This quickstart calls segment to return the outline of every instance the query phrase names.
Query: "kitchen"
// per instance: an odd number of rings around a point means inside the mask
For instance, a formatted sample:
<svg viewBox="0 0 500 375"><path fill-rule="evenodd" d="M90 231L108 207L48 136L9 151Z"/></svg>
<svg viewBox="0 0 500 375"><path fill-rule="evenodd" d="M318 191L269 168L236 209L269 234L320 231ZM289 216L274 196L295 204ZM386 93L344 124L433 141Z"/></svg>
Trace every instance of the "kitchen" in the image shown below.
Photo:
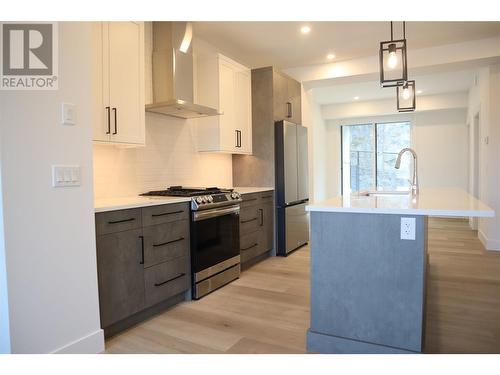
<svg viewBox="0 0 500 375"><path fill-rule="evenodd" d="M418 353L498 353L498 251L498 198L495 194L498 133L496 127L499 80L498 22L453 25L411 22L406 23L409 70L425 93L417 97L417 111L407 114L396 111L394 89L380 88L378 80L378 43L390 39L390 22L366 22L364 36L374 32L370 52L330 50L313 40L332 26L340 33L360 28L360 24L308 22L125 22L59 22L59 89L47 95L2 91L1 101L5 124L20 124L16 127L2 127L2 183L10 341L8 353L371 353L387 347ZM345 308L342 297L356 295L354 284L345 294L341 291L352 277L338 264L354 264L352 259L329 257L318 262L315 254L344 255L345 249L371 251L351 243L385 244L389 232L382 228L359 231L351 214L372 217L375 212L397 229L397 251L412 249L428 269L405 268L406 277L415 271L419 298L415 340L420 344L409 347L355 331L352 341L374 344L380 347L331 344L331 337L348 338L347 322L332 318L333 307ZM279 58L263 52L287 36L300 45L309 60L283 49ZM400 239L399 216L416 218L415 242ZM382 130L390 134L393 123L398 123L397 151L383 146ZM332 243L326 241L328 230L316 230L332 217L339 217ZM400 158L400 172L394 168L395 153L406 147L414 149L420 168L407 153ZM366 259L354 268L373 286L372 295L381 290L365 268ZM365 165L348 158L369 155L375 168L362 175ZM388 198L359 187L364 183L395 193ZM12 158L22 138L31 139L23 156ZM441 39L429 45L432 27L446 30ZM372 317L380 313L379 307L354 305ZM21 172L33 163L37 182L33 190L32 176ZM467 292L454 299L445 293L460 286ZM383 173L376 158L391 154ZM324 343L311 338L310 329L328 339ZM436 189L453 188L433 202ZM66 228L56 236L49 235L55 225ZM391 264L391 260L379 257L370 263ZM421 180L405 183L415 170ZM356 131L369 134L373 148ZM29 285L37 285L34 295L24 292ZM27 265L25 259L29 249L36 249ZM345 279L330 279L329 269L336 269L335 275ZM44 246L35 246L35 238L44 238ZM29 110L13 111L22 102ZM393 310L388 325L398 320ZM277 36L262 42L262 34ZM437 137L445 143L440 154ZM369 323L359 320L354 330ZM353 68L338 74L349 62ZM264 46L257 55L256 41ZM403 22L394 22L397 33ZM424 59L433 50L433 61ZM36 116L39 127L30 126ZM327 279L330 291L323 290Z"/></svg>

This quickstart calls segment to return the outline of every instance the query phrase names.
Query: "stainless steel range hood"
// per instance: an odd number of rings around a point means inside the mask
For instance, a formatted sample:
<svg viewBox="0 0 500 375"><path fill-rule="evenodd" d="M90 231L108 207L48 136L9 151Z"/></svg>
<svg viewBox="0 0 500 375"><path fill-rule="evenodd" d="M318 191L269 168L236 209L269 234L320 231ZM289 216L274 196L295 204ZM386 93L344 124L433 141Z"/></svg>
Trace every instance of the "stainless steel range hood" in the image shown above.
<svg viewBox="0 0 500 375"><path fill-rule="evenodd" d="M192 34L192 25L187 22L153 22L153 58L152 62L153 68L153 103L146 105L146 111L185 119L220 115L217 109L195 104L193 98L193 55L191 42Z"/></svg>

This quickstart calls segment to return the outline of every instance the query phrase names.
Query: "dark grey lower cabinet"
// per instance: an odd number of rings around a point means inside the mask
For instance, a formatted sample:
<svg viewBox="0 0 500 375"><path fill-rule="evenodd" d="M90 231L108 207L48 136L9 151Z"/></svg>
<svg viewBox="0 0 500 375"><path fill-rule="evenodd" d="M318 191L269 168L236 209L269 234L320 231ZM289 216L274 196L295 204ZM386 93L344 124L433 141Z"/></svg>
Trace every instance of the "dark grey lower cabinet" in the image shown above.
<svg viewBox="0 0 500 375"><path fill-rule="evenodd" d="M189 221L185 219L189 216L189 205L185 203L107 212L96 214L97 256L101 325L106 335L118 332L142 320L164 308L179 302L190 285Z"/></svg>
<svg viewBox="0 0 500 375"><path fill-rule="evenodd" d="M127 231L97 236L97 256L101 325L106 327L139 311L143 308L145 300L144 277L144 268L142 262L141 229Z"/></svg>
<svg viewBox="0 0 500 375"><path fill-rule="evenodd" d="M273 196L272 192L259 193L242 194L243 201L241 205L240 220L240 252L242 266L251 265L257 261L272 249L274 245L274 209Z"/></svg>

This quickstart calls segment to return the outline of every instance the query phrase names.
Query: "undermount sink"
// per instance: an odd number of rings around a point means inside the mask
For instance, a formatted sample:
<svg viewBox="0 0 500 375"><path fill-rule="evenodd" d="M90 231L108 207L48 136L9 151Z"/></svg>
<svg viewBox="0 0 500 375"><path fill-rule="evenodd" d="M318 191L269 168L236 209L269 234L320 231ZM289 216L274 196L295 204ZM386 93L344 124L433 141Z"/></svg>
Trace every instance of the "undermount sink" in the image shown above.
<svg viewBox="0 0 500 375"><path fill-rule="evenodd" d="M396 191L363 191L358 193L359 196L389 196L394 195L398 196L403 195L409 195L411 191L406 191L398 190Z"/></svg>

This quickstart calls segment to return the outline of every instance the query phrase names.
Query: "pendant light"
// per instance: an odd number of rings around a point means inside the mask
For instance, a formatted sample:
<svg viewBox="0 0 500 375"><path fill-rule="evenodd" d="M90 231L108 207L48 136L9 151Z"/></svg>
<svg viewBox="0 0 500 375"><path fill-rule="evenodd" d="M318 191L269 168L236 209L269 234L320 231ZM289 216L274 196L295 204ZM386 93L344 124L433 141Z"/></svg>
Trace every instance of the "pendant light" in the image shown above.
<svg viewBox="0 0 500 375"><path fill-rule="evenodd" d="M380 83L382 87L390 87L401 86L406 82L408 77L407 70L407 51L405 29L405 23L403 20L403 38L394 40L393 22L390 23L391 27L391 40L389 41L380 42L379 60L380 66Z"/></svg>
<svg viewBox="0 0 500 375"><path fill-rule="evenodd" d="M397 86L397 108L399 112L410 112L416 110L416 97L415 80L404 82L403 86Z"/></svg>

